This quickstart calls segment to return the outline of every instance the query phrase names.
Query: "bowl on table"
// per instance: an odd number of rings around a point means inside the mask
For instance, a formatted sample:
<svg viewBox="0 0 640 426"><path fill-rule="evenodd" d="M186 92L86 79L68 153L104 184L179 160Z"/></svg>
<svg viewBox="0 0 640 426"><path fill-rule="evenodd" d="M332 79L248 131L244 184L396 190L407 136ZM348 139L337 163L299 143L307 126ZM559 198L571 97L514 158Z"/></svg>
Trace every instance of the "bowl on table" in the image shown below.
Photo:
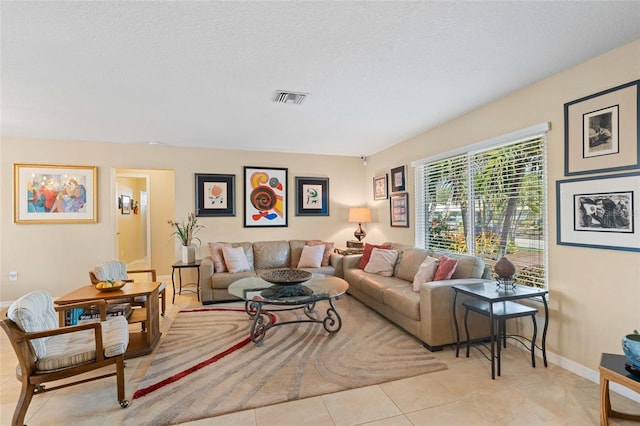
<svg viewBox="0 0 640 426"><path fill-rule="evenodd" d="M622 340L623 351L626 357L635 368L640 369L640 334L635 333L626 335Z"/></svg>
<svg viewBox="0 0 640 426"><path fill-rule="evenodd" d="M96 284L96 289L97 289L102 292L110 292L120 290L125 284L125 282L121 281L101 281Z"/></svg>

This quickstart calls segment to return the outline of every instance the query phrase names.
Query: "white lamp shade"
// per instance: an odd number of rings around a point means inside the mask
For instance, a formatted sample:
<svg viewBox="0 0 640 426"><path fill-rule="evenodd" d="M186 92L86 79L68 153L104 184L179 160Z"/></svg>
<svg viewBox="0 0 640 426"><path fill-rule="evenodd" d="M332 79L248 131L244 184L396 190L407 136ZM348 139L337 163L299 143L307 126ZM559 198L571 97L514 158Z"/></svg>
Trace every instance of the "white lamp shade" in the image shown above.
<svg viewBox="0 0 640 426"><path fill-rule="evenodd" d="M349 208L349 214L348 221L355 223L366 223L371 222L371 215L370 208Z"/></svg>

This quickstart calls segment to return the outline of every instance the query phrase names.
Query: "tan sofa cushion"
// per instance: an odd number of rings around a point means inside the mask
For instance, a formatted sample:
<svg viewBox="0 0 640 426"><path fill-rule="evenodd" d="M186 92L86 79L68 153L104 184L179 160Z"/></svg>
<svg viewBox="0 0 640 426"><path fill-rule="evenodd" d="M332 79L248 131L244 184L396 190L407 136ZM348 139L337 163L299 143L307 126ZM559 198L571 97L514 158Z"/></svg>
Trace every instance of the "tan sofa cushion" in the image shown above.
<svg viewBox="0 0 640 426"><path fill-rule="evenodd" d="M420 294L412 289L411 284L406 284L408 285L388 288L382 294L384 303L391 308L400 313L417 321L420 321Z"/></svg>
<svg viewBox="0 0 640 426"><path fill-rule="evenodd" d="M289 240L290 252L290 260L289 265L297 265L300 259L303 247L308 244L306 240Z"/></svg>
<svg viewBox="0 0 640 426"><path fill-rule="evenodd" d="M361 290L367 293L371 297L383 304L383 294L387 289L395 287L405 287L410 285L405 281L395 277L386 277L365 272L360 281Z"/></svg>
<svg viewBox="0 0 640 426"><path fill-rule="evenodd" d="M288 241L281 240L283 241L261 241L253 243L254 265L254 269L288 268L290 259L290 246Z"/></svg>
<svg viewBox="0 0 640 426"><path fill-rule="evenodd" d="M485 264L483 259L473 256L461 254L451 254L447 253L447 256L458 260L457 265L451 279L466 278L482 278L484 271ZM435 256L439 258L441 256Z"/></svg>
<svg viewBox="0 0 640 426"><path fill-rule="evenodd" d="M426 250L416 248L412 248L401 251L399 256L394 275L399 278L403 279L410 282L413 282L414 278L418 271L420 266L423 262L430 252Z"/></svg>

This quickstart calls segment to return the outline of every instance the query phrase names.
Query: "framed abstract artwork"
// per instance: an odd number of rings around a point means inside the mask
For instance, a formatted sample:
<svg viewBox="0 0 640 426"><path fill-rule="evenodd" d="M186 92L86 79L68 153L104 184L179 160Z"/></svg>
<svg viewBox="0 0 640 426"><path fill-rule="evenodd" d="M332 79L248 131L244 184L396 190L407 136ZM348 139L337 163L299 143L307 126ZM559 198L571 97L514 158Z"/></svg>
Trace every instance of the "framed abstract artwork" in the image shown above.
<svg viewBox="0 0 640 426"><path fill-rule="evenodd" d="M564 104L565 143L565 176L597 172L626 170L640 168L640 112L639 95L640 79L632 82L575 100Z"/></svg>
<svg viewBox="0 0 640 426"><path fill-rule="evenodd" d="M399 166L391 169L391 177L390 175L391 183L391 193L406 191L406 181L405 166Z"/></svg>
<svg viewBox="0 0 640 426"><path fill-rule="evenodd" d="M97 223L97 168L93 166L80 166L29 164L14 164L14 223Z"/></svg>
<svg viewBox="0 0 640 426"><path fill-rule="evenodd" d="M373 178L373 188L374 200L386 200L388 197L388 175L384 173L384 175Z"/></svg>
<svg viewBox="0 0 640 426"><path fill-rule="evenodd" d="M236 216L235 205L235 175L223 174L195 174L195 216L202 217L231 216Z"/></svg>
<svg viewBox="0 0 640 426"><path fill-rule="evenodd" d="M244 227L288 227L288 216L287 212L288 204L288 169L284 168L254 167L244 166Z"/></svg>
<svg viewBox="0 0 640 426"><path fill-rule="evenodd" d="M329 216L329 178L295 177L296 197L296 216Z"/></svg>
<svg viewBox="0 0 640 426"><path fill-rule="evenodd" d="M409 227L409 214L408 193L403 193L401 194L397 194L391 195L390 200L390 226L395 227Z"/></svg>
<svg viewBox="0 0 640 426"><path fill-rule="evenodd" d="M571 179L556 181L557 223L557 244L564 245L639 252L640 248L640 231L638 227L640 219L640 211L637 204L640 197L640 172Z"/></svg>

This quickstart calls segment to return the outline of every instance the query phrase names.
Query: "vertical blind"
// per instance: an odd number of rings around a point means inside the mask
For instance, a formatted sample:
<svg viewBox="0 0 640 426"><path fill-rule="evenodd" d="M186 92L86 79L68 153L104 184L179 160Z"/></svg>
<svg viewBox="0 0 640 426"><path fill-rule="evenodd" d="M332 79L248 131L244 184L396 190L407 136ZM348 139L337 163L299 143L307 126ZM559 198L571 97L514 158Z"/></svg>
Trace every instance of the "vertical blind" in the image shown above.
<svg viewBox="0 0 640 426"><path fill-rule="evenodd" d="M503 256L507 256L517 267L516 279L519 283L533 286L546 287L547 280L546 177L546 132L523 139L480 149L415 165L416 197L416 244L421 247L442 251L472 254L483 258L488 265L492 265Z"/></svg>

